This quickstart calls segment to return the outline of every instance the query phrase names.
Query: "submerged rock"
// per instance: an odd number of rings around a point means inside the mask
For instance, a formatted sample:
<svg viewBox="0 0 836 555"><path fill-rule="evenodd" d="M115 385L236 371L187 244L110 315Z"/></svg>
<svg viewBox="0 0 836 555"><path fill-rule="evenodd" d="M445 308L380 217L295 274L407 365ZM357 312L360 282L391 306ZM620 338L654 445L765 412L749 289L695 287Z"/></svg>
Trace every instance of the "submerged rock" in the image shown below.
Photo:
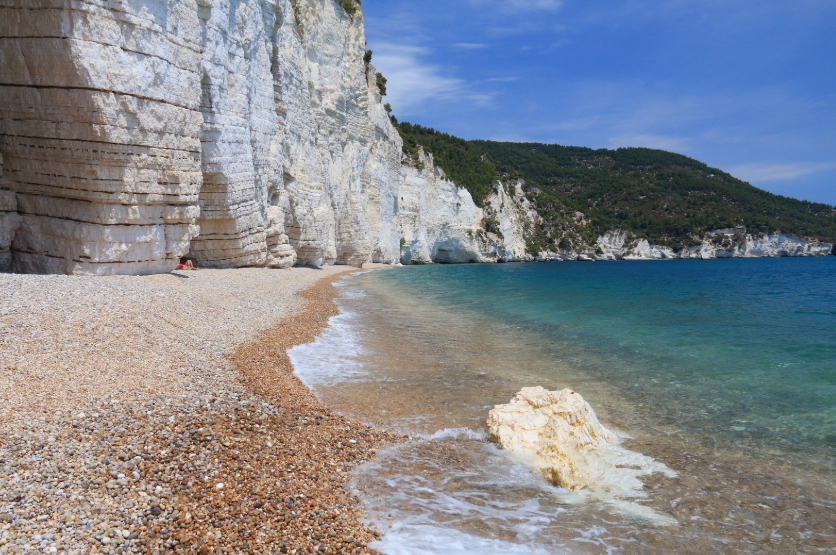
<svg viewBox="0 0 836 555"><path fill-rule="evenodd" d="M585 487L596 477L579 462L579 457L592 448L617 442L617 437L600 424L592 407L577 393L568 389L557 391L549 391L542 387L528 387L521 390L509 404L496 406L490 413L488 419L488 428L491 439L505 449L533 455L535 464L546 479L555 485L572 492Z"/></svg>

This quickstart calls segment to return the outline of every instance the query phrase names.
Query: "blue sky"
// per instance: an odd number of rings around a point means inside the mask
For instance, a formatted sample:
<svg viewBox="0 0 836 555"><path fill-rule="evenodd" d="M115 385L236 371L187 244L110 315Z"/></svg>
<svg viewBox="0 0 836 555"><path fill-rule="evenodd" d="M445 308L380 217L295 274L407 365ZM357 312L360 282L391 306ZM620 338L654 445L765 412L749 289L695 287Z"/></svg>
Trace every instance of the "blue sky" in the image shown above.
<svg viewBox="0 0 836 555"><path fill-rule="evenodd" d="M836 205L836 0L651 0L366 0L363 4L368 47L374 51L373 63L389 80L387 99L398 118L447 131L463 138L543 142L594 147L644 146L683 153L775 193Z"/></svg>

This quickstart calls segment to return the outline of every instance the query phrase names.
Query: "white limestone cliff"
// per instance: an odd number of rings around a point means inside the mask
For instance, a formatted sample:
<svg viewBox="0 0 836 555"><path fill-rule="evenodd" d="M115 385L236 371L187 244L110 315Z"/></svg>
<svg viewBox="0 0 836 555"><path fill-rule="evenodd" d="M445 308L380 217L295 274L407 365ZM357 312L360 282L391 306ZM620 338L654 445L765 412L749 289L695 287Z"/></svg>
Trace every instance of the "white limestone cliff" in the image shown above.
<svg viewBox="0 0 836 555"><path fill-rule="evenodd" d="M650 244L647 240L634 238L628 233L622 230L610 231L600 237L590 249L587 259L602 260L648 260L693 259L709 260L719 258L809 257L816 256L827 256L833 254L834 245L817 241L809 241L793 235L778 232L754 234L750 233L744 228L722 229L707 233L699 245L683 248L679 253L668 247Z"/></svg>
<svg viewBox="0 0 836 555"><path fill-rule="evenodd" d="M634 239L626 232L622 230L617 230L606 233L597 240L589 256L596 260L664 260L676 258L676 253L670 248L650 244L646 239Z"/></svg>
<svg viewBox="0 0 836 555"><path fill-rule="evenodd" d="M13 201L21 223L11 243L11 264L16 271L105 274L171 271L187 253L203 266L286 266L303 263L398 261L399 251L393 191L400 179L401 141L382 106L374 83L374 70L362 61L365 47L362 12L350 17L336 0L137 0L115 4L102 0L8 0L0 5L0 35L4 44L0 64L0 149L5 161L4 213ZM3 218L1 241L14 228Z"/></svg>
<svg viewBox="0 0 836 555"><path fill-rule="evenodd" d="M524 223L527 217L521 203L522 194L518 186L512 197L499 184L489 197L484 208L477 207L468 191L457 187L434 162L432 154L419 149L419 165L404 164L402 168L402 182L399 189L397 212L404 245L401 249L401 262L405 264L489 262L533 260L525 250ZM486 217L498 221L498 229L489 232L484 230L483 221Z"/></svg>
<svg viewBox="0 0 836 555"><path fill-rule="evenodd" d="M708 233L701 245L686 249L680 254L680 258L699 258L703 259L720 258L745 258L826 256L832 253L834 245L817 241L809 241L790 234L780 233L763 233L755 234L749 233L744 229L723 229Z"/></svg>

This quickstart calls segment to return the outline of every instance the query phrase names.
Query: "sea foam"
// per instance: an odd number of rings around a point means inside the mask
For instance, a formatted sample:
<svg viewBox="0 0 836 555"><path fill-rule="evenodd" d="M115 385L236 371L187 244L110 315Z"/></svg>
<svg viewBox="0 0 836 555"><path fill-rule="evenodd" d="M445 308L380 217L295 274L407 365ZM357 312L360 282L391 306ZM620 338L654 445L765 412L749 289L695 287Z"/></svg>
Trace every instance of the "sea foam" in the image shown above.
<svg viewBox="0 0 836 555"><path fill-rule="evenodd" d="M328 327L311 343L296 346L286 351L296 374L308 387L325 386L350 379L362 379L366 374L362 361L364 352L355 328L360 315L349 311L343 311L329 319Z"/></svg>

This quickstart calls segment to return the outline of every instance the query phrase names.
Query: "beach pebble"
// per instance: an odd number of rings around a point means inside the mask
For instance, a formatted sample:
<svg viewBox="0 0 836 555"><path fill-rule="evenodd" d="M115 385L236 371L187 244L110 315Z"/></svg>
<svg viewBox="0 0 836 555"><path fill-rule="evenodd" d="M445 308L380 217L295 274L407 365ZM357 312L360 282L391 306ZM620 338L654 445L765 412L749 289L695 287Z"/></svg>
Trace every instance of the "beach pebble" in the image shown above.
<svg viewBox="0 0 836 555"><path fill-rule="evenodd" d="M356 537L358 546L375 540L374 531L363 523L359 506L346 488L347 473L335 473L332 466L369 460L373 448L400 438L375 431L329 412L294 376L285 351L296 342L310 342L336 311L331 299L334 289L325 279L300 312L296 293L329 272L334 276L340 269L285 271L279 281L274 270L204 271L187 283L169 276L94 278L62 276L21 276L0 274L0 292L14 295L28 317L14 321L15 337L0 345L0 398L17 400L0 404L0 553L62 553L69 555L100 553L310 553L322 543L337 554L340 538ZM336 438L363 434L369 434L362 447L335 452ZM155 293L164 290L170 297L165 303ZM178 312L171 312L171 298L177 298ZM315 532L323 537L315 543L310 539ZM3 536L7 525L14 535Z"/></svg>

